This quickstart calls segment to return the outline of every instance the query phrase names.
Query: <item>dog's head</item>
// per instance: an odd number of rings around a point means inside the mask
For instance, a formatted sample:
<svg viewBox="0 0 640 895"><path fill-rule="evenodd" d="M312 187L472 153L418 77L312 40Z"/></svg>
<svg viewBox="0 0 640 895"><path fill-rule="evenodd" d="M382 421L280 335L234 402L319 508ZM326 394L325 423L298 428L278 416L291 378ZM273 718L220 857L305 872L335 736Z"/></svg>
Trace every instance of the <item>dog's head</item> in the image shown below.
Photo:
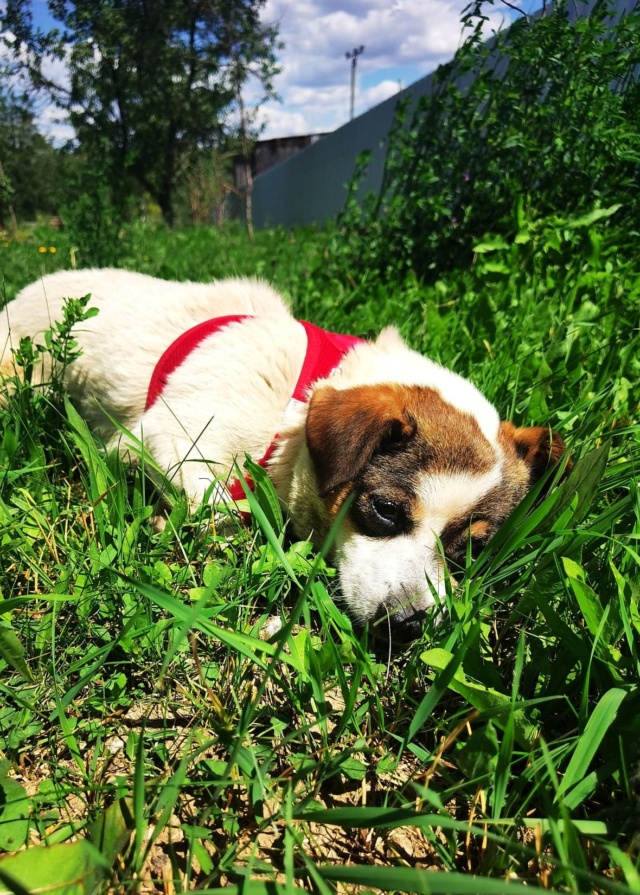
<svg viewBox="0 0 640 895"><path fill-rule="evenodd" d="M566 449L561 438L546 428L519 428L499 420L497 412L469 382L437 367L454 387L378 383L335 388L325 384L314 392L308 408L306 438L321 500L331 523L349 497L350 505L337 533L334 551L346 607L357 623L386 618L397 639L407 639L417 634L426 609L434 603L433 590L442 596L446 590L442 551L451 573L464 566L469 543L474 554L480 551L527 491Z"/></svg>

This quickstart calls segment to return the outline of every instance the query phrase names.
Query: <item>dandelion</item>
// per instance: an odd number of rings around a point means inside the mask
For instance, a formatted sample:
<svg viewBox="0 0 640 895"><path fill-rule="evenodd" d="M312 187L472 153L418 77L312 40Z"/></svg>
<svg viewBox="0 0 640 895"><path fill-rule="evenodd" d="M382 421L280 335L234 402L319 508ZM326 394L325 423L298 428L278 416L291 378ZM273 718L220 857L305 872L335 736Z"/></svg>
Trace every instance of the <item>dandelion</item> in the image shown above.
<svg viewBox="0 0 640 895"><path fill-rule="evenodd" d="M39 246L41 247L38 247L38 252L41 254L43 254L47 252L47 247L43 246Z"/></svg>
<svg viewBox="0 0 640 895"><path fill-rule="evenodd" d="M50 246L49 248L49 252L53 254L55 254L57 250L55 246Z"/></svg>

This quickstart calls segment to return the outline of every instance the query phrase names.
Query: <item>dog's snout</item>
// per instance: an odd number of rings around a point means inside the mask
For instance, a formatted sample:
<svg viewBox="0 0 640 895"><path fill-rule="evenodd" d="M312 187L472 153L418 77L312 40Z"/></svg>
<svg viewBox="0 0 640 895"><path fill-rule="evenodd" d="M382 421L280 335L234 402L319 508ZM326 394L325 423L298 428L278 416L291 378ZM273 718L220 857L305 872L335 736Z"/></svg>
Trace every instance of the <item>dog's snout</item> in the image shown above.
<svg viewBox="0 0 640 895"><path fill-rule="evenodd" d="M410 600L390 605L386 603L381 604L374 618L373 625L376 637L387 639L398 645L412 642L421 636L427 616L426 610L415 606Z"/></svg>

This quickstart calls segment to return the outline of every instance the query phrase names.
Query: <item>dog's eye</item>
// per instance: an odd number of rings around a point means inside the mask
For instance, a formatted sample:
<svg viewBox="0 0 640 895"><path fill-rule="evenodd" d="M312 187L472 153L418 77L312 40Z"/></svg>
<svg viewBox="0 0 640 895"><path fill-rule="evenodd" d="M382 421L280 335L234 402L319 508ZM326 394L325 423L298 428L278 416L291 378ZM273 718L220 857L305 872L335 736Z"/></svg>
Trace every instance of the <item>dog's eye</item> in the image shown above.
<svg viewBox="0 0 640 895"><path fill-rule="evenodd" d="M395 527L401 519L401 507L396 503L387 499L379 497L373 497L371 503L373 509L379 520L389 527Z"/></svg>
<svg viewBox="0 0 640 895"><path fill-rule="evenodd" d="M359 532L369 537L386 538L411 531L412 523L402 502L378 495L364 493L355 500L350 513L353 522Z"/></svg>

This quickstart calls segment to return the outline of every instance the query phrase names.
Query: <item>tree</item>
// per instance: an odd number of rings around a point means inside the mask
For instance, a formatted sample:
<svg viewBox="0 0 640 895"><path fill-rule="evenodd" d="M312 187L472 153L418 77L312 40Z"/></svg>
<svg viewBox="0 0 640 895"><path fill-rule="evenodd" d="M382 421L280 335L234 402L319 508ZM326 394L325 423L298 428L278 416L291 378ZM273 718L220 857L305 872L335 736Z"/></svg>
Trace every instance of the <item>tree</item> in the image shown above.
<svg viewBox="0 0 640 895"><path fill-rule="evenodd" d="M69 117L82 152L100 163L116 205L121 208L139 186L157 202L167 223L173 223L173 199L179 171L184 170L192 154L219 145L225 134L225 115L237 100L237 85L257 76L267 95L273 95L272 80L276 72L275 53L278 46L276 27L262 23L259 16L267 0L48 0L49 11L60 27L45 31L34 26L30 0L7 0L3 26L10 33L14 64L27 71L35 87L44 91ZM65 60L68 78L54 78L46 60Z"/></svg>
<svg viewBox="0 0 640 895"><path fill-rule="evenodd" d="M59 158L52 145L38 132L32 104L27 97L7 87L11 81L0 73L0 229L9 225L15 230L17 226L17 217L33 219L39 212L51 214L55 209L56 193L58 185Z"/></svg>

